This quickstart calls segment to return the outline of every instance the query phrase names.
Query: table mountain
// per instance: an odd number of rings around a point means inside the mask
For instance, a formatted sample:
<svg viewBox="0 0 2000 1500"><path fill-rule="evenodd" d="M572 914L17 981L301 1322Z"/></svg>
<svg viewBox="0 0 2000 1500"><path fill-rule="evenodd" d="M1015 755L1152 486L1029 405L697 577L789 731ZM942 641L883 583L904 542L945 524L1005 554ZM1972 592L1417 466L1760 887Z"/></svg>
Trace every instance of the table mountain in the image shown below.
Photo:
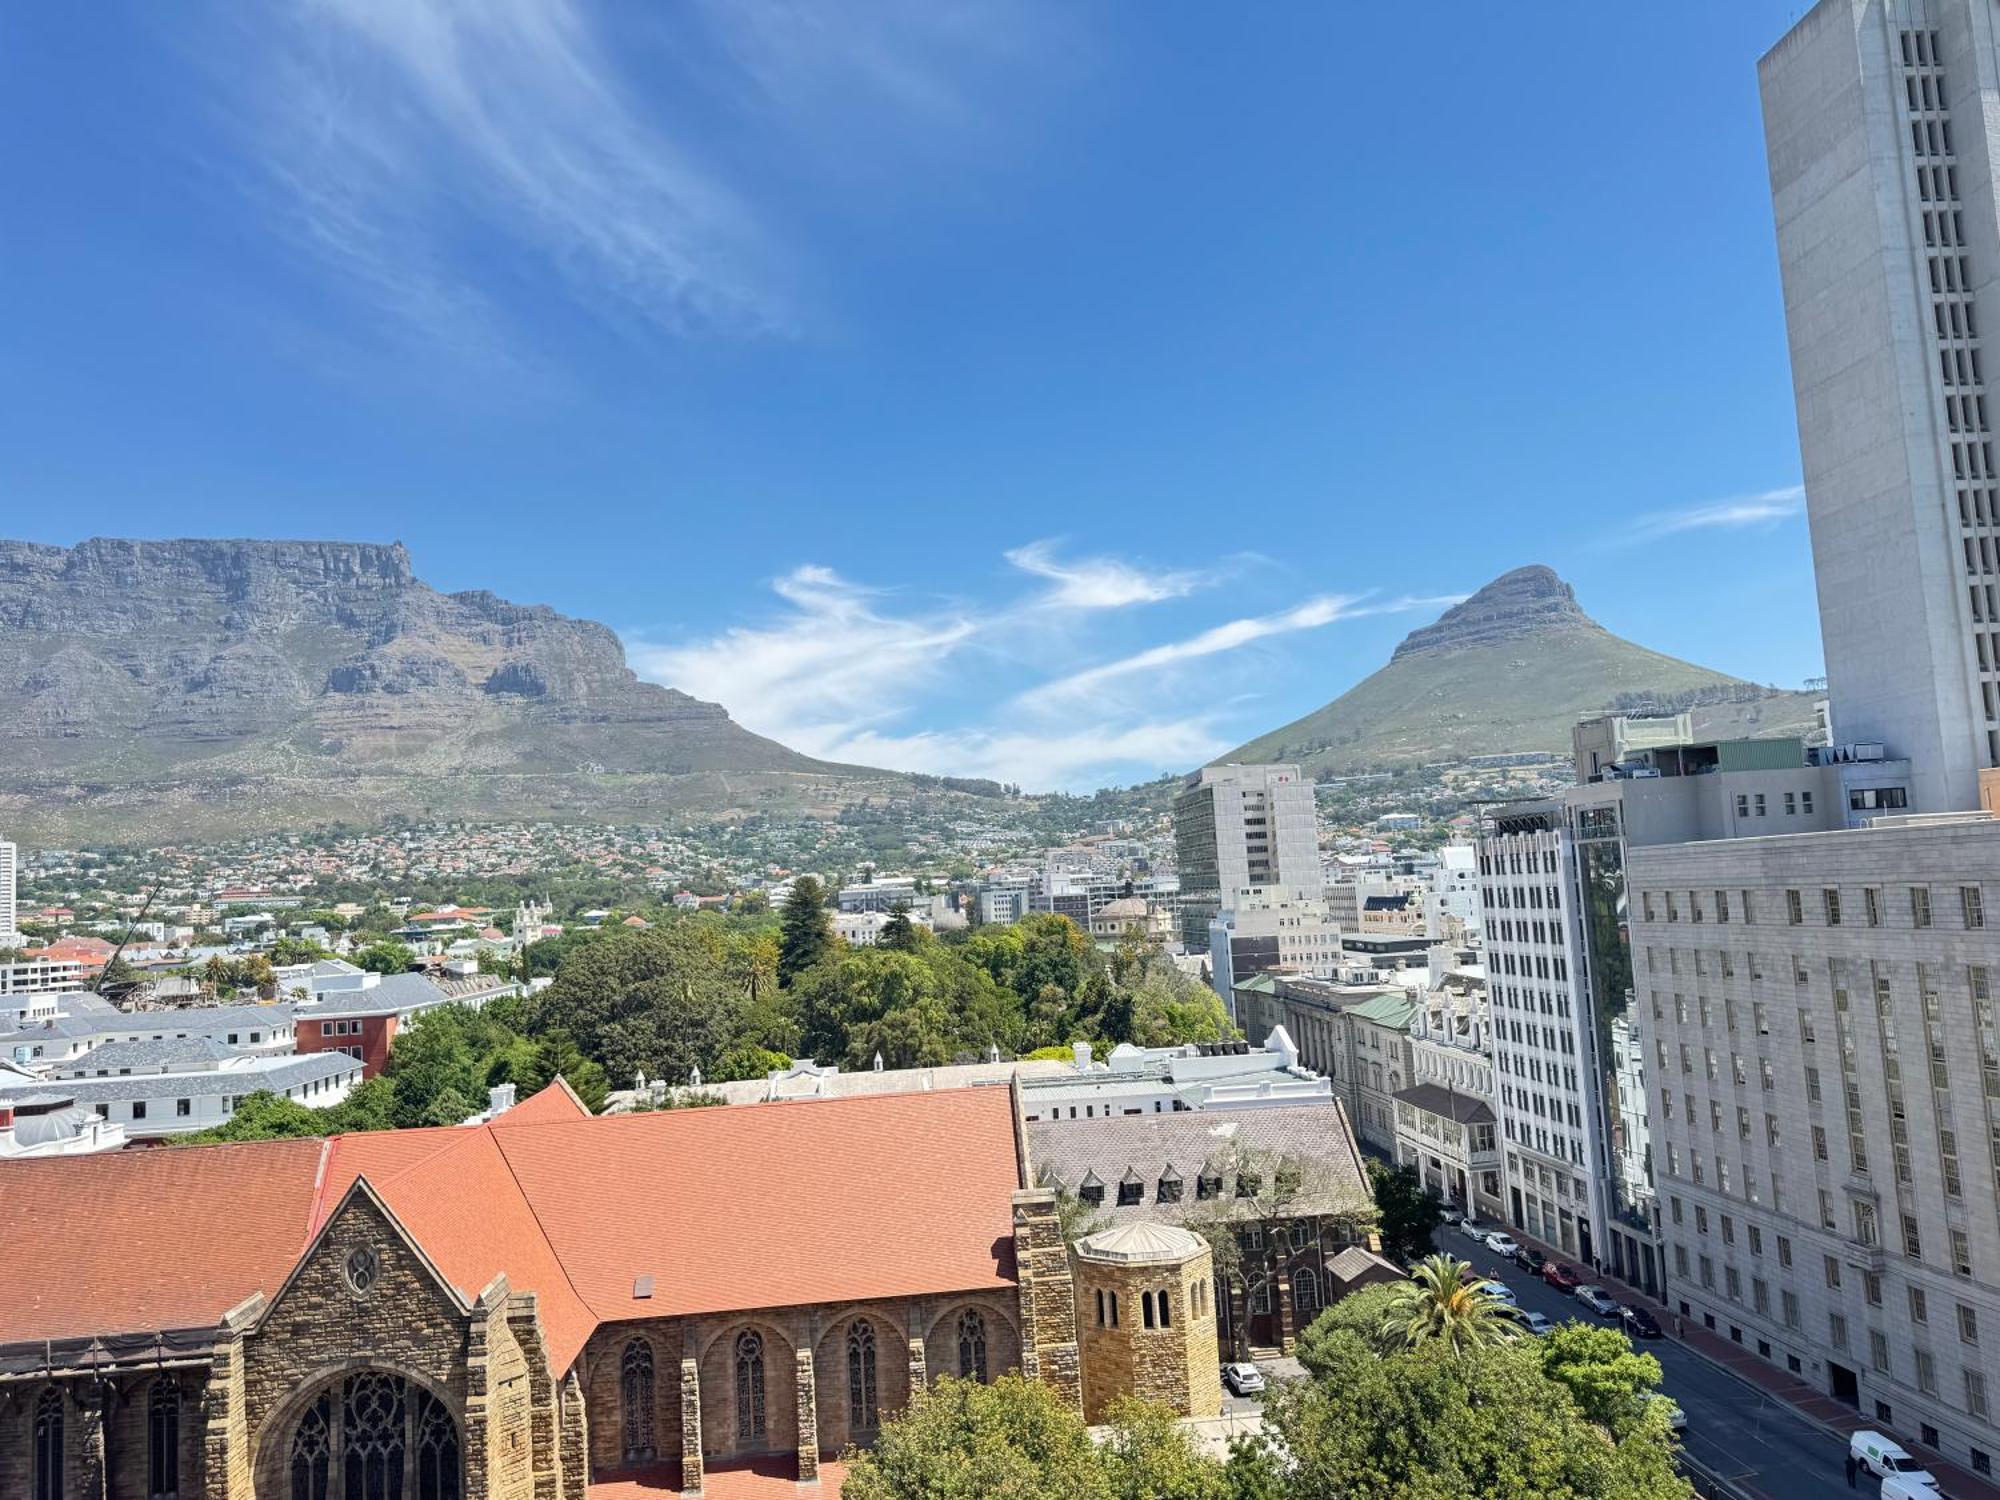
<svg viewBox="0 0 2000 1500"><path fill-rule="evenodd" d="M1698 733L1724 738L1807 733L1815 726L1812 696L1766 688L1647 649L1608 632L1581 609L1571 587L1546 566L1532 565L1506 573L1403 640L1387 665L1326 705L1219 758L1243 762L1295 761L1314 771L1341 772L1520 751L1570 751L1573 724L1596 713L1639 709L1690 710Z"/></svg>
<svg viewBox="0 0 2000 1500"><path fill-rule="evenodd" d="M402 546L344 542L94 539L69 548L0 541L0 828L43 839L131 841L276 829L329 820L375 822L386 816L607 816L778 804L836 804L882 772L818 762L734 724L723 707L636 678L608 627L476 591L444 595L416 578Z"/></svg>

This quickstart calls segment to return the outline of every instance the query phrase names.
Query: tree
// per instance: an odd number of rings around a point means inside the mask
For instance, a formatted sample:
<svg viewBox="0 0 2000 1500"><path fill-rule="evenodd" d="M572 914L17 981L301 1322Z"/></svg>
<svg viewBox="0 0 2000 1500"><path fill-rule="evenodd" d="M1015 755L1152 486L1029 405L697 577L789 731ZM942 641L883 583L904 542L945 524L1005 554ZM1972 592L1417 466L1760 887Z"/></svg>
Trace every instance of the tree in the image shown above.
<svg viewBox="0 0 2000 1500"><path fill-rule="evenodd" d="M1642 1395L1657 1389L1663 1374L1659 1362L1653 1355L1636 1352L1625 1334L1616 1329L1573 1321L1562 1325L1538 1342L1544 1374L1566 1386L1585 1417L1622 1437L1642 1418Z"/></svg>
<svg viewBox="0 0 2000 1500"><path fill-rule="evenodd" d="M826 893L818 878L804 874L794 881L783 909L778 970L779 983L789 986L803 973L818 965L834 952L837 939L826 906Z"/></svg>
<svg viewBox="0 0 2000 1500"><path fill-rule="evenodd" d="M1617 1440L1587 1420L1563 1384L1544 1375L1536 1339L1456 1353L1438 1338L1383 1356L1361 1334L1343 1327L1326 1340L1314 1379L1278 1386L1266 1399L1265 1422L1290 1460L1284 1492L1295 1500L1457 1500L1474 1495L1486 1500L1692 1500L1692 1490L1674 1471L1672 1444L1662 1416L1643 1421Z"/></svg>
<svg viewBox="0 0 2000 1500"><path fill-rule="evenodd" d="M559 1078L568 1084L591 1113L601 1113L608 1096L609 1086L604 1070L581 1053L567 1033L556 1029L541 1037L523 1068L518 1087L526 1094L538 1093Z"/></svg>
<svg viewBox="0 0 2000 1500"><path fill-rule="evenodd" d="M1324 1374L1336 1362L1332 1347L1337 1335L1348 1334L1357 1337L1372 1348L1384 1348L1383 1330L1389 1321L1390 1311L1401 1290L1400 1284L1376 1283L1349 1293L1324 1311L1298 1336L1295 1355L1311 1375Z"/></svg>
<svg viewBox="0 0 2000 1500"><path fill-rule="evenodd" d="M288 935L279 938L268 952L269 961L275 966L288 966L316 961L331 956L326 948L315 942Z"/></svg>
<svg viewBox="0 0 2000 1500"><path fill-rule="evenodd" d="M1130 972L1134 981L1129 992L1131 1041L1140 1046L1153 1047L1219 1042L1239 1036L1217 991L1181 972L1163 957L1149 956Z"/></svg>
<svg viewBox="0 0 2000 1500"><path fill-rule="evenodd" d="M766 1078L771 1072L785 1070L791 1066L792 1058L785 1053L755 1045L741 1045L724 1054L718 1063L716 1071L710 1081L721 1082Z"/></svg>
<svg viewBox="0 0 2000 1500"><path fill-rule="evenodd" d="M1169 1412L1129 1398L1116 1401L1107 1413L1109 1430L1102 1445L1094 1444L1079 1415L1044 1384L1009 1374L989 1385L946 1377L918 1395L902 1414L886 1423L872 1452L852 1454L842 1494L853 1500L1223 1500L1232 1493L1224 1466L1202 1455Z"/></svg>
<svg viewBox="0 0 2000 1500"><path fill-rule="evenodd" d="M414 961L413 951L401 942L383 940L365 946L352 955L352 962L361 968L384 975L390 975L408 972Z"/></svg>
<svg viewBox="0 0 2000 1500"><path fill-rule="evenodd" d="M1390 1305L1384 1324L1384 1340L1392 1344L1399 1341L1411 1347L1434 1340L1455 1353L1490 1346L1518 1337L1519 1325L1503 1311L1504 1305L1486 1280L1472 1275L1470 1264L1442 1255L1434 1255L1419 1263Z"/></svg>
<svg viewBox="0 0 2000 1500"><path fill-rule="evenodd" d="M910 918L908 906L899 903L893 907L877 938L877 946L895 951L914 952L921 946L922 938L920 931Z"/></svg>
<svg viewBox="0 0 2000 1500"><path fill-rule="evenodd" d="M622 1086L642 1071L650 1078L682 1083L698 1068L706 1078L715 1076L724 1053L740 1043L747 1003L739 985L726 973L721 935L703 924L673 923L659 929L620 931L571 950L550 985L529 1001L525 1025L537 1038L559 1029Z"/></svg>
<svg viewBox="0 0 2000 1500"><path fill-rule="evenodd" d="M1407 1165L1393 1166L1370 1159L1368 1169L1374 1200L1380 1215L1380 1228L1384 1253L1407 1263L1431 1252L1433 1235L1441 1220L1441 1208L1437 1200L1425 1189L1415 1168Z"/></svg>
<svg viewBox="0 0 2000 1500"><path fill-rule="evenodd" d="M519 1076L529 1050L528 1044L489 1009L476 1010L462 1005L446 1005L423 1012L397 1034L383 1075L392 1087L388 1115L396 1128L457 1124L487 1108L489 1086Z"/></svg>

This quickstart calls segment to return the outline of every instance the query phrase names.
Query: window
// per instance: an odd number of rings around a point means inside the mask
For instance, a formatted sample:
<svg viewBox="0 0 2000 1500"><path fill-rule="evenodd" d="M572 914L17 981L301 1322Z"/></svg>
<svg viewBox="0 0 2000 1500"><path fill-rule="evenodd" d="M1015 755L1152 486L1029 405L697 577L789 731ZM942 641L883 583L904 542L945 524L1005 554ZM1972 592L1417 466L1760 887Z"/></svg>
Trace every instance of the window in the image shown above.
<svg viewBox="0 0 2000 1500"><path fill-rule="evenodd" d="M142 1120L146 1118L147 1106L144 1100L133 1102L131 1119L136 1120Z"/></svg>
<svg viewBox="0 0 2000 1500"><path fill-rule="evenodd" d="M745 1444L761 1442L767 1433L765 1354L762 1336L753 1330L746 1330L736 1339L734 1355L735 1429L738 1441Z"/></svg>
<svg viewBox="0 0 2000 1500"><path fill-rule="evenodd" d="M180 1447L180 1393L177 1385L163 1377L154 1382L148 1405L148 1500L177 1500Z"/></svg>
<svg viewBox="0 0 2000 1500"><path fill-rule="evenodd" d="M1910 901L1913 927L1928 928L1932 926L1932 911L1930 893L1927 887L1917 886L1910 888Z"/></svg>
<svg viewBox="0 0 2000 1500"><path fill-rule="evenodd" d="M1081 1202L1095 1206L1101 1206L1103 1202L1104 1188L1102 1181L1092 1169L1086 1175L1079 1186L1078 1197Z"/></svg>
<svg viewBox="0 0 2000 1500"><path fill-rule="evenodd" d="M1315 1312L1320 1306L1320 1291L1318 1279L1313 1267L1300 1267L1293 1275L1293 1301L1295 1313Z"/></svg>
<svg viewBox="0 0 2000 1500"><path fill-rule="evenodd" d="M293 1432L288 1461L291 1500L328 1500L335 1496L383 1500L461 1500L460 1450L456 1425L446 1405L425 1390L409 1386L402 1377L380 1372L361 1372L322 1392L301 1416ZM414 1470L414 1488L407 1480Z"/></svg>
<svg viewBox="0 0 2000 1500"><path fill-rule="evenodd" d="M961 1314L957 1323L959 1362L959 1376L964 1379L974 1379L983 1384L989 1382L987 1330L983 1313L969 1309ZM1113 1293L1113 1326L1116 1326L1116 1299Z"/></svg>
<svg viewBox="0 0 2000 1500"><path fill-rule="evenodd" d="M1960 888L1960 895L1964 927L1968 929L1984 928L1982 888L1975 886L1965 886Z"/></svg>
<svg viewBox="0 0 2000 1500"><path fill-rule="evenodd" d="M1164 1288L1156 1292L1155 1297L1159 1326L1163 1329L1172 1327L1172 1318L1169 1290Z"/></svg>
<svg viewBox="0 0 2000 1500"><path fill-rule="evenodd" d="M1963 1372L1966 1408L1969 1413L1982 1418L1988 1416L1988 1404L1983 1373L1970 1367L1964 1367Z"/></svg>
<svg viewBox="0 0 2000 1500"><path fill-rule="evenodd" d="M1788 925L1801 925L1803 921L1802 895L1797 889L1786 889L1785 894L1787 921Z"/></svg>
<svg viewBox="0 0 2000 1500"><path fill-rule="evenodd" d="M1912 1285L1908 1290L1908 1300L1911 1322L1918 1325L1927 1324L1927 1299L1923 1289Z"/></svg>
<svg viewBox="0 0 2000 1500"><path fill-rule="evenodd" d="M1148 1290L1141 1293L1143 1328L1152 1329L1156 1326L1155 1319L1155 1295L1152 1291Z"/></svg>
<svg viewBox="0 0 2000 1500"><path fill-rule="evenodd" d="M1954 1270L1957 1275L1966 1276L1972 1275L1972 1268L1968 1237L1965 1231L1954 1229L1949 1232Z"/></svg>
<svg viewBox="0 0 2000 1500"><path fill-rule="evenodd" d="M1869 1340L1871 1365L1878 1372L1884 1374L1890 1373L1891 1367L1889 1347L1886 1334L1880 1330L1869 1329Z"/></svg>
<svg viewBox="0 0 2000 1500"><path fill-rule="evenodd" d="M1118 1187L1118 1206L1133 1206L1142 1203L1144 1194L1144 1182L1137 1174L1135 1169L1129 1168Z"/></svg>
<svg viewBox="0 0 2000 1500"><path fill-rule="evenodd" d="M1881 923L1881 894L1879 889L1871 887L1864 889L1864 912L1866 924L1870 927L1878 927Z"/></svg>
<svg viewBox="0 0 2000 1500"><path fill-rule="evenodd" d="M64 1438L65 1416L63 1395L59 1388L51 1386L43 1391L36 1404L32 1430L33 1500L64 1500Z"/></svg>
<svg viewBox="0 0 2000 1500"><path fill-rule="evenodd" d="M1837 1289L1841 1286L1841 1270L1839 1261L1833 1256L1823 1256L1825 1283L1827 1287Z"/></svg>
<svg viewBox="0 0 2000 1500"><path fill-rule="evenodd" d="M1823 905L1826 926L1841 926L1841 905L1840 892L1834 888L1825 888L1823 892Z"/></svg>
<svg viewBox="0 0 2000 1500"><path fill-rule="evenodd" d="M1975 1346L1979 1343L1976 1311L1965 1304L1958 1304L1957 1309L1957 1316L1959 1335L1963 1343Z"/></svg>
<svg viewBox="0 0 2000 1500"><path fill-rule="evenodd" d="M1161 1203L1174 1203L1182 1200L1183 1182L1170 1164L1157 1183L1156 1200Z"/></svg>
<svg viewBox="0 0 2000 1500"><path fill-rule="evenodd" d="M1928 1349L1917 1348L1914 1352L1916 1382L1920 1391L1932 1395L1937 1395L1937 1383L1934 1357Z"/></svg>
<svg viewBox="0 0 2000 1500"><path fill-rule="evenodd" d="M870 1432L879 1428L876 1339L872 1325L867 1319L859 1319L851 1326L847 1340L848 1410L850 1432Z"/></svg>
<svg viewBox="0 0 2000 1500"><path fill-rule="evenodd" d="M646 1340L635 1338L626 1345L621 1361L620 1390L620 1410L624 1460L629 1463L656 1457L654 1361L650 1345Z"/></svg>
<svg viewBox="0 0 2000 1500"><path fill-rule="evenodd" d="M1788 1288L1781 1288L1781 1306L1783 1323L1788 1327L1795 1328L1800 1327L1800 1304L1796 1293Z"/></svg>
<svg viewBox="0 0 2000 1500"><path fill-rule="evenodd" d="M187 1117L191 1115L191 1099L183 1097L176 1100L176 1117Z"/></svg>

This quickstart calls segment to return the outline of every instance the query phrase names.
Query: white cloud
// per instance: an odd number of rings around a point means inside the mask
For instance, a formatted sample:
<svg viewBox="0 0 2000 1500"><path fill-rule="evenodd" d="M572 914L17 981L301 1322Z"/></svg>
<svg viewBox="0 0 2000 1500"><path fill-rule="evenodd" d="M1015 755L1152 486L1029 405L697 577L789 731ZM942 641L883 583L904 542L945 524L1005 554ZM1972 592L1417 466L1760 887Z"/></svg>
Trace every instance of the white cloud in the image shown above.
<svg viewBox="0 0 2000 1500"><path fill-rule="evenodd" d="M1101 611L1179 597L1194 587L1193 574L1149 569L1109 556L1062 564L1040 543L1008 554L1010 562L1054 586L978 607L908 603L818 566L802 566L772 582L782 606L772 618L681 645L628 635L628 657L641 676L723 704L744 725L806 753L830 760L1014 782L1032 790L1084 788L1202 763L1237 740L1220 722L1246 707L1240 681L1221 692L1201 683L1148 681L1145 690L1122 697L1104 686L1336 620L1457 601L1327 594L1274 614L1234 621L1031 687L1006 702L966 684L1043 674L1073 648L1066 625L1088 617L1093 633L1107 627ZM920 711L950 727L899 728Z"/></svg>
<svg viewBox="0 0 2000 1500"><path fill-rule="evenodd" d="M1039 602L1053 608L1112 609L1182 597L1210 583L1213 576L1194 570L1148 571L1123 559L1100 557L1060 563L1054 556L1054 543L1043 539L1006 552L1006 560L1021 570L1050 581L1055 586L1044 593Z"/></svg>
<svg viewBox="0 0 2000 1500"><path fill-rule="evenodd" d="M1331 594L1316 597L1282 612L1230 621L1182 640L1159 645L1055 679L1026 691L1016 701L1026 707L1048 710L1092 696L1114 681L1139 675L1157 673L1194 660L1235 650L1267 638L1321 627L1339 620L1459 602L1464 596L1409 596L1385 602L1365 603L1366 595Z"/></svg>
<svg viewBox="0 0 2000 1500"><path fill-rule="evenodd" d="M1766 527L1801 515L1804 507L1804 486L1794 485L1761 493L1693 505L1676 510L1649 513L1637 517L1610 539L1616 544L1627 545L1697 530Z"/></svg>

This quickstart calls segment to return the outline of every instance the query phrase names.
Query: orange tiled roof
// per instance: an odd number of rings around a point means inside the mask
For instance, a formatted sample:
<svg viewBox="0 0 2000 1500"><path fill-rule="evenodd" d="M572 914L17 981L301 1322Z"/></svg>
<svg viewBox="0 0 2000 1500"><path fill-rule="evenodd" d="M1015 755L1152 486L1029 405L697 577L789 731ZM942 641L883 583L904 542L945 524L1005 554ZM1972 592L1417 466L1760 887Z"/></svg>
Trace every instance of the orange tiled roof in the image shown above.
<svg viewBox="0 0 2000 1500"><path fill-rule="evenodd" d="M0 1343L208 1325L257 1290L271 1295L357 1178L365 1177L440 1271L468 1299L503 1272L513 1288L536 1291L552 1368L566 1370L599 1321L982 1289L1014 1281L1009 1193L1018 1185L1010 1094L996 1087L593 1118L559 1082L488 1124L0 1164L0 1286L32 1288L29 1296L0 1298ZM653 1296L634 1298L637 1277L653 1277Z"/></svg>

